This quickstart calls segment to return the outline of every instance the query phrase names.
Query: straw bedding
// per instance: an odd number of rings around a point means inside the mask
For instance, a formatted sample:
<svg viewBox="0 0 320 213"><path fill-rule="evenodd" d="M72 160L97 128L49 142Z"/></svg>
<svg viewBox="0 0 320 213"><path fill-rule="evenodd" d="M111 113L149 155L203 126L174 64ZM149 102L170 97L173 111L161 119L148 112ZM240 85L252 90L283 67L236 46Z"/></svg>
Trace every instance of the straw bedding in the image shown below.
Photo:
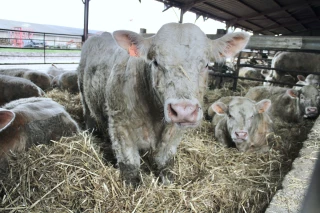
<svg viewBox="0 0 320 213"><path fill-rule="evenodd" d="M203 125L197 129L189 131L182 140L175 161L174 173L176 178L175 183L167 186L160 185L154 175L141 171L142 183L137 189L125 185L119 178L119 171L104 160L102 151L98 145L99 140L84 132L69 138L63 138L59 141L53 141L51 145L40 145L32 148L25 153L12 153L9 162L9 169L0 178L1 197L0 212L229 212L263 212L278 188L285 174L290 170L292 161L297 155L308 132L312 126L313 120L296 125L276 122L279 132L271 137L270 142L274 146L268 153L241 153L232 148L227 149L213 139L213 130L209 121L203 121ZM66 106L73 117L81 120L81 113L73 110L80 107L80 97L57 91L53 91L49 96ZM208 93L205 102L211 102L219 96L230 95L230 90L221 89ZM234 95L244 94L244 91L238 90Z"/></svg>

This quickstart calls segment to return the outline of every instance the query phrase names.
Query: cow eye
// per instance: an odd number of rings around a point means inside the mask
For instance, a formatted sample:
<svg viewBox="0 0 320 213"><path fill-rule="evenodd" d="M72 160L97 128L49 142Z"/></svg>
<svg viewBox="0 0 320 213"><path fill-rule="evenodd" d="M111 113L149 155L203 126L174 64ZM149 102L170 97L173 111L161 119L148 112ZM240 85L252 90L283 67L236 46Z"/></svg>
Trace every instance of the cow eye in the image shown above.
<svg viewBox="0 0 320 213"><path fill-rule="evenodd" d="M229 119L230 118L232 118L234 117L230 114L228 114Z"/></svg>
<svg viewBox="0 0 320 213"><path fill-rule="evenodd" d="M302 101L304 98L304 97L301 93L300 98Z"/></svg>

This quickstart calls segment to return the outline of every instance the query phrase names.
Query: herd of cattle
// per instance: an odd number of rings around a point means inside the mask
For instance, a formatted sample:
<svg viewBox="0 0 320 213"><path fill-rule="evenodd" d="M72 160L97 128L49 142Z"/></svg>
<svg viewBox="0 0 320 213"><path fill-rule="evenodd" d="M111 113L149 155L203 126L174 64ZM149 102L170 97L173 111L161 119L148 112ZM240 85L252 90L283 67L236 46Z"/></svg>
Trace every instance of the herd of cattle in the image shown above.
<svg viewBox="0 0 320 213"><path fill-rule="evenodd" d="M203 118L202 100L207 88L209 62L220 62L229 57L233 57L245 47L249 39L249 34L240 32L228 34L216 40L210 40L196 25L171 23L162 26L155 36L145 38L138 34L130 31L116 31L89 38L83 45L80 62L77 71L65 71L53 65L46 73L23 69L0 69L0 169L6 167L6 156L9 152L24 151L33 144L46 143L64 136L68 136L80 131L78 124L74 121L61 105L49 98L45 98L45 92L54 86L75 93L80 92L86 128L96 132L105 143L111 143L120 171L121 176L126 182L136 185L140 182L140 163L141 157L145 158L154 174L158 176L163 183L170 183L174 177L171 171L175 154L184 132L188 129L199 126ZM318 117L320 102L318 88L319 79L317 75L299 76L299 84L304 85L301 89L297 89L274 86L264 86L252 87L244 97L236 96L223 97L209 106L208 113L213 116L212 123L215 128L216 140L228 146L235 146L241 151L265 151L269 148L266 142L266 135L274 131L273 120L278 119L288 122L298 122L306 118ZM281 52L273 58L281 58L273 64L290 64L289 69L298 70L302 68L300 63L292 63L290 54L300 54ZM272 71L270 78L281 79L285 74ZM306 71L316 72L317 68L311 70L312 65Z"/></svg>

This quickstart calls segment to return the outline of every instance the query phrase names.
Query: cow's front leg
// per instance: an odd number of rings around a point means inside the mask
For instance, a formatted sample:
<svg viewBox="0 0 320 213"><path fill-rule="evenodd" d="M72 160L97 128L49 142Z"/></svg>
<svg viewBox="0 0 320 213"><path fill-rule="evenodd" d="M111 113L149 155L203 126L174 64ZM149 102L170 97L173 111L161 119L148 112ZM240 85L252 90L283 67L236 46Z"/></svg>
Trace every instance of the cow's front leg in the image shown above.
<svg viewBox="0 0 320 213"><path fill-rule="evenodd" d="M174 180L174 175L172 171L173 170L174 162L174 156L176 155L177 149L178 146L181 140L181 134L177 133L175 127L170 127L172 128L167 128L162 135L162 140L161 142L157 144L156 151L153 157L154 165L154 170L155 174L159 177L163 184L169 184L173 182Z"/></svg>
<svg viewBox="0 0 320 213"><path fill-rule="evenodd" d="M131 140L130 139L128 130L125 129L121 127L118 127L116 132L113 132L112 137L113 135L113 140L112 147L116 155L120 171L120 175L121 177L126 183L131 184L135 187L140 183L140 157L137 145Z"/></svg>

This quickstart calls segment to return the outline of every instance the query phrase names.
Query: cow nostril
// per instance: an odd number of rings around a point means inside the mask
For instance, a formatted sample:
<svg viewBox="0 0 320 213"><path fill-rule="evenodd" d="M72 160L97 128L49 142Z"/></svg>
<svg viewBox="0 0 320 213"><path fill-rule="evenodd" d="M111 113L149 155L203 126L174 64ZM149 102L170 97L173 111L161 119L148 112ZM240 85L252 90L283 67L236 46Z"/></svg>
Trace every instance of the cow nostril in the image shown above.
<svg viewBox="0 0 320 213"><path fill-rule="evenodd" d="M168 108L169 114L173 115L171 116L177 117L178 115L178 113L173 109L172 104L168 104Z"/></svg>

